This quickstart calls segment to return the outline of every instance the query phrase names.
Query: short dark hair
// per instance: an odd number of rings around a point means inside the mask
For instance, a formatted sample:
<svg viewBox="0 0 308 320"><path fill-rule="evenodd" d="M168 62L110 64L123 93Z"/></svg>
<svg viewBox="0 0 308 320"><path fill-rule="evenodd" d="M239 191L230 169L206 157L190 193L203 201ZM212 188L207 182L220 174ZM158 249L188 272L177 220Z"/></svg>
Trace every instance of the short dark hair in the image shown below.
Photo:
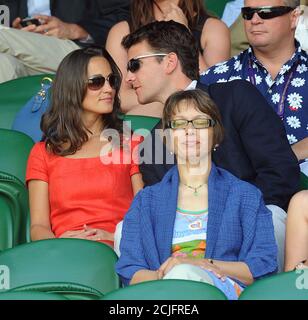
<svg viewBox="0 0 308 320"><path fill-rule="evenodd" d="M112 113L102 115L104 129L111 128L121 131L122 123L118 116L120 109L120 104L119 93L121 82L121 72L108 52L102 47L95 46L76 50L68 54L59 65L52 87L51 94L51 104L47 111L43 116L41 122L41 129L43 133L43 141L46 141L46 149L56 154L62 156L73 154L88 140L88 130L84 125L81 116L83 109L82 104L87 91L88 69L88 65L91 59L95 57L101 57L106 59L110 66L113 74L115 74L119 80L116 86L113 109ZM69 147L63 147L65 142Z"/></svg>
<svg viewBox="0 0 308 320"><path fill-rule="evenodd" d="M172 21L156 21L142 27L123 38L122 42L122 46L127 50L134 45L146 41L153 49L156 52L168 53L173 52L177 55L181 65L182 71L190 80L197 80L199 77L199 53L198 44L191 32L182 24Z"/></svg>
<svg viewBox="0 0 308 320"><path fill-rule="evenodd" d="M215 103L205 91L198 89L195 90L191 90L179 91L173 94L167 99L163 112L163 127L164 129L168 127L173 115L181 102L184 101L192 103L196 109L209 116L215 121L213 140L213 146L218 145L223 141L224 131L220 113L218 108Z"/></svg>

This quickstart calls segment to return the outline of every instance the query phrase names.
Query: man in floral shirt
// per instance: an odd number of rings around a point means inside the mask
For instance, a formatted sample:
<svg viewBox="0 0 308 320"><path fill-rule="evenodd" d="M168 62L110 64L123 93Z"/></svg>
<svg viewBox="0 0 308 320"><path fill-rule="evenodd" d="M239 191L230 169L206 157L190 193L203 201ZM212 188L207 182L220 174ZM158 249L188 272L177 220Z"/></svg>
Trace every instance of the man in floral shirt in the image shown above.
<svg viewBox="0 0 308 320"><path fill-rule="evenodd" d="M284 123L288 139L299 161L308 160L308 57L306 52L302 50L299 44L294 37L296 25L300 12L297 8L300 2L299 0L245 0L245 7L241 9L245 24L245 30L250 46L247 50L225 62L212 67L202 75L200 81L207 85L217 82L225 82L237 79L245 79L256 86L279 116ZM308 175L308 161L301 165L303 171ZM270 135L276 132L269 132Z"/></svg>

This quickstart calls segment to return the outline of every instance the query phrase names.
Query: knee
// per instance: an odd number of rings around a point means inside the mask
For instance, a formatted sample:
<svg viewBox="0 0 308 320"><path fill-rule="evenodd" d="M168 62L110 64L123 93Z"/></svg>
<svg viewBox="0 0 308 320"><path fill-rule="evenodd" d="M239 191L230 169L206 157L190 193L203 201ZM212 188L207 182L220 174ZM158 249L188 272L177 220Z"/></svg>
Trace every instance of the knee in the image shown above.
<svg viewBox="0 0 308 320"><path fill-rule="evenodd" d="M295 194L292 198L289 205L288 211L288 215L296 216L299 215L303 216L304 214L304 218L308 221L308 190L304 190Z"/></svg>

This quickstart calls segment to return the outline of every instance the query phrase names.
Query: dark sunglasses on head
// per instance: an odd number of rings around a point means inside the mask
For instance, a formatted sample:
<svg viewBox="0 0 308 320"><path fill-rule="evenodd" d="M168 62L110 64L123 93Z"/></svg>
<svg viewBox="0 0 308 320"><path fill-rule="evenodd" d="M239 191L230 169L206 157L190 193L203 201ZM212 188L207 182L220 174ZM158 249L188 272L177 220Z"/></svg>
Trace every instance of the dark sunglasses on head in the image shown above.
<svg viewBox="0 0 308 320"><path fill-rule="evenodd" d="M106 81L109 81L108 82L111 87L111 88L116 89L119 87L120 80L118 76L114 74L110 74L106 77L105 77L101 75L95 75L88 79L87 84L88 88L93 91L101 89L105 84Z"/></svg>
<svg viewBox="0 0 308 320"><path fill-rule="evenodd" d="M198 119L191 120L181 119L171 120L169 123L170 128L175 129L186 129L189 123L193 123L192 124L195 129L203 129L211 127L214 127L216 123L216 121L212 119L202 118L196 118Z"/></svg>
<svg viewBox="0 0 308 320"><path fill-rule="evenodd" d="M284 15L294 10L294 8L287 6L266 6L262 7L244 7L241 9L242 17L246 20L251 20L253 17L254 13L257 13L260 18L265 19L270 19Z"/></svg>
<svg viewBox="0 0 308 320"><path fill-rule="evenodd" d="M141 61L140 60L144 58L152 57L157 56L165 56L168 54L164 53L154 53L150 54L138 56L129 60L127 64L127 71L129 71L133 73L139 70L141 65Z"/></svg>

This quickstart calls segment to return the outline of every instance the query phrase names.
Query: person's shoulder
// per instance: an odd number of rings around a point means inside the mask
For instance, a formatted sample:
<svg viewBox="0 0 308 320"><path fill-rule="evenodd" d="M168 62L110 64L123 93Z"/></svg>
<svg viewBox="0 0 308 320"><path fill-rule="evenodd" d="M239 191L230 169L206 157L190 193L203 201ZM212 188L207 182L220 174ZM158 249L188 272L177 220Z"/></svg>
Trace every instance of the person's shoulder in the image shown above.
<svg viewBox="0 0 308 320"><path fill-rule="evenodd" d="M213 17L210 17L206 19L206 20L203 27L203 31L201 32L210 33L216 33L225 32L229 33L229 30L225 23L221 20Z"/></svg>
<svg viewBox="0 0 308 320"><path fill-rule="evenodd" d="M128 22L129 21L123 20L117 23L110 29L108 37L113 35L114 36L124 36L129 34L130 32L130 30Z"/></svg>
<svg viewBox="0 0 308 320"><path fill-rule="evenodd" d="M34 154L45 154L47 153L45 145L45 142L39 142L35 143L31 151L32 156Z"/></svg>

